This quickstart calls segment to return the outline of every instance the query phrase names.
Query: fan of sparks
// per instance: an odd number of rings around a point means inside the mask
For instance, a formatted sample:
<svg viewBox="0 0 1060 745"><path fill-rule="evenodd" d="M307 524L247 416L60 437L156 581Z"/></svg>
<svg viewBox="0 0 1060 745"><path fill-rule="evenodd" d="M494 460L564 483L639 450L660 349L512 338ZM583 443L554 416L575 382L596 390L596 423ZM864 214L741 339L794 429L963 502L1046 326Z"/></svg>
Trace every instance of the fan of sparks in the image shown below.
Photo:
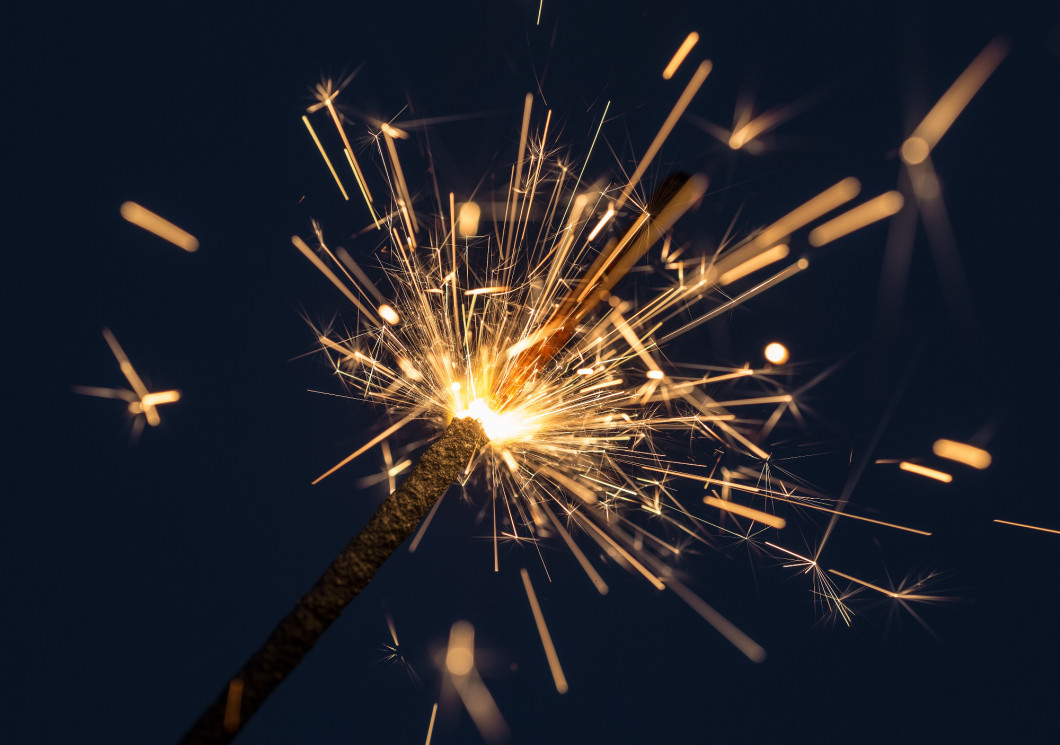
<svg viewBox="0 0 1060 745"><path fill-rule="evenodd" d="M770 436L785 420L800 420L799 390L784 390L775 367L724 367L702 360L670 361L667 343L809 268L809 259L791 255L793 243L817 247L900 211L904 198L896 190L870 198L802 234L802 230L859 197L860 182L847 177L741 241L727 240L714 253L695 257L680 237L679 217L708 199L706 177L674 173L647 195L642 183L647 168L712 69L709 61L697 67L634 171L615 182L589 181L586 172L608 112L605 106L584 160L571 163L550 138L551 112L534 118L532 95L525 98L520 136L505 195L483 205L445 192L414 197L398 154L410 134L398 122L368 121L368 146L356 153L346 134L350 124L334 104L343 86L320 85L310 115L319 111L336 130L348 170L336 168L307 116L303 120L346 200L359 191L378 237L376 255L389 287L377 287L347 251L332 248L318 224L309 243L297 236L292 242L358 309L355 329L322 329L318 341L349 391L384 408L390 423L317 481L378 445L385 450L390 485L409 461L393 465L388 439L415 421L438 432L455 416L479 418L491 440L465 471L492 499L494 568L500 540L535 542L558 535L602 594L608 586L579 544L595 543L610 560L682 598L750 659L764 660L764 650L684 585L672 562L690 545L746 540L812 578L814 594L828 611L848 622L851 614L836 577L901 601L930 600L918 584L888 589L817 564L837 516L928 536L928 532L857 515L845 498L831 499L798 481L770 460ZM786 518L816 512L828 526L811 551L782 539ZM704 496L691 505L678 483L701 482ZM632 269L636 267L638 302L627 299ZM375 164L363 169L357 155Z"/></svg>

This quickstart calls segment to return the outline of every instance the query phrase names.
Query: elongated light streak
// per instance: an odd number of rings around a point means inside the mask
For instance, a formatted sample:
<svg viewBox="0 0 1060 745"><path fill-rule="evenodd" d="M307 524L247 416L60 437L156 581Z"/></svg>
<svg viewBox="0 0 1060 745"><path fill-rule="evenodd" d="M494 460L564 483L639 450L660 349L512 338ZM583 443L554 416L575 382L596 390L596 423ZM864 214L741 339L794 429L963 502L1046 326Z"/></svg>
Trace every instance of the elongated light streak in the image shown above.
<svg viewBox="0 0 1060 745"><path fill-rule="evenodd" d="M345 200L349 202L349 197L337 173L325 151L307 116L303 115L302 119L325 162L328 168L340 190Z"/></svg>
<svg viewBox="0 0 1060 745"><path fill-rule="evenodd" d="M704 60L700 64L657 134L642 158L629 182L621 194L615 207L616 212L623 208L633 190L679 119L683 114L705 80L712 70L712 61Z"/></svg>
<svg viewBox="0 0 1060 745"><path fill-rule="evenodd" d="M902 470L936 480L945 483L950 483L953 479L952 475L941 471L917 464L906 461L899 462L899 468Z"/></svg>
<svg viewBox="0 0 1060 745"><path fill-rule="evenodd" d="M892 598L902 600L930 600L936 598L933 596L905 593L888 590L868 582L834 569L828 569L828 572L844 578Z"/></svg>
<svg viewBox="0 0 1060 745"><path fill-rule="evenodd" d="M155 235L190 253L198 251L199 242L194 236L153 212L132 201L126 201L120 207L120 214L126 221Z"/></svg>
<svg viewBox="0 0 1060 745"><path fill-rule="evenodd" d="M979 470L985 469L991 465L992 461L991 454L986 450L968 444L946 439L939 439L933 445L933 453L939 457L955 461Z"/></svg>
<svg viewBox="0 0 1060 745"><path fill-rule="evenodd" d="M998 38L991 41L969 65L936 103L901 147L902 160L911 166L922 163L982 86L997 68L1010 50L1006 39Z"/></svg>
<svg viewBox="0 0 1060 745"><path fill-rule="evenodd" d="M811 231L808 237L809 243L815 247L820 247L873 223L892 216L900 211L904 203L904 198L900 192L892 190L876 197L827 222Z"/></svg>
<svg viewBox="0 0 1060 745"><path fill-rule="evenodd" d="M1060 534L1060 530L1048 528L1026 524L1004 520L998 519L994 519L993 522L1017 527L1035 530L1055 534Z"/></svg>
<svg viewBox="0 0 1060 745"><path fill-rule="evenodd" d="M557 652L548 629L540 606L526 569L522 568L520 572L525 589L550 668L556 689L561 694L565 694L568 690L568 684L561 667Z"/></svg>
<svg viewBox="0 0 1060 745"><path fill-rule="evenodd" d="M662 74L663 80L670 80L689 53L699 40L699 34L693 31L688 34L665 68Z"/></svg>
<svg viewBox="0 0 1060 745"><path fill-rule="evenodd" d="M397 431L418 415L422 411L421 407L414 410L397 422L389 427L360 448L355 451L311 482L311 484L315 485L341 468L360 455Z"/></svg>
<svg viewBox="0 0 1060 745"><path fill-rule="evenodd" d="M776 529L783 529L786 525L786 519L746 506L706 495L703 499L704 503L717 508L764 524Z"/></svg>
<svg viewBox="0 0 1060 745"><path fill-rule="evenodd" d="M359 300L333 271L328 267L322 261L299 236L292 236L292 244L326 277L349 299L351 303L375 325L380 325L373 313L365 306Z"/></svg>

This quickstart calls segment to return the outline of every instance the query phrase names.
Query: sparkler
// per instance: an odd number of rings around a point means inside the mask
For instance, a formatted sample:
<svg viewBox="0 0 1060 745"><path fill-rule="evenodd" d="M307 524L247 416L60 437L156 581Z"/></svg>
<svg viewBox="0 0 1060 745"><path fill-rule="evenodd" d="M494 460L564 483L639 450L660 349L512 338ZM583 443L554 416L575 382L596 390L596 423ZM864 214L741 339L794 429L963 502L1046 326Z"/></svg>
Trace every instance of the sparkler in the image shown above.
<svg viewBox="0 0 1060 745"><path fill-rule="evenodd" d="M846 177L745 239L704 257L677 261L672 230L680 217L700 204L709 186L704 176L675 174L647 198L638 192L645 172L712 69L709 60L700 64L630 177L616 183L587 185L556 152L549 136L550 111L537 131L532 128L532 96L525 100L519 144L503 208L490 233L476 235L465 201L458 212L454 193L434 195L442 210L433 224L417 208L399 157L400 123L376 123L373 139L390 206L372 196L334 103L339 91L322 85L319 109L326 107L374 225L385 237L390 255L384 268L393 293L390 300L342 250L331 250L319 225L312 245L297 235L291 241L359 311L359 325L350 333L320 332L321 350L345 385L364 399L385 405L393 424L313 481L319 482L415 421L444 433L338 559L218 698L183 742L226 742L258 707L461 473L485 480L493 512L494 569L499 569L498 543L501 533L533 543L558 533L600 593L607 588L576 539L593 541L609 559L660 589L671 589L753 662L765 659L764 649L683 584L667 562L690 543L714 546L719 535L748 539L751 524L779 532L789 522L777 511L826 513L831 523L810 558L771 542L758 542L798 561L828 609L849 622L850 612L829 573L906 602L933 599L920 592L891 591L817 562L838 517L923 535L927 532L850 512L847 493L835 501L807 488L771 461L769 435L783 417L799 417L799 395L776 383L774 369L714 367L704 377L668 360L663 345L809 268L807 256L789 260L793 245L821 246L900 211L904 198L895 191L874 197L802 235L804 229L859 197L860 181ZM662 241L652 296L636 305L624 299L622 281ZM675 463L664 454L661 441L673 432L706 439L710 462ZM559 692L568 687L526 570L520 573ZM706 514L680 500L671 482L679 478L704 483ZM308 117L303 118L345 200L350 196ZM454 680L464 680L473 668L455 659L446 661ZM904 462L902 468L938 479L941 472ZM787 353L782 347L770 360L782 365ZM666 70L671 78L688 48Z"/></svg>

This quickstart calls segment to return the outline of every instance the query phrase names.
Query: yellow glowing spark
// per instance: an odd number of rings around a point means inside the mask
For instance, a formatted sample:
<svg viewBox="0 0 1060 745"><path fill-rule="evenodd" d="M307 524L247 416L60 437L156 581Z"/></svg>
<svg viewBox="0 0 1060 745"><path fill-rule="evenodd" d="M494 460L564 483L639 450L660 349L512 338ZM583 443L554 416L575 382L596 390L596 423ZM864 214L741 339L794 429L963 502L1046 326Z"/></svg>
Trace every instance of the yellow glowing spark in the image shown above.
<svg viewBox="0 0 1060 745"><path fill-rule="evenodd" d="M899 191L889 191L866 202L814 229L808 236L809 243L816 247L822 246L868 225L899 213L905 200Z"/></svg>
<svg viewBox="0 0 1060 745"><path fill-rule="evenodd" d="M1029 529L1056 534L1060 534L1060 530L1042 527L998 519L994 519L994 522L1007 525Z"/></svg>
<svg viewBox="0 0 1060 745"><path fill-rule="evenodd" d="M776 243L803 226L856 197L862 187L856 178L848 177L809 200L763 230L754 240L752 244L763 249Z"/></svg>
<svg viewBox="0 0 1060 745"><path fill-rule="evenodd" d="M311 482L315 485L359 456L400 429L419 414L419 409L412 412L394 424L372 439L367 443Z"/></svg>
<svg viewBox="0 0 1060 745"><path fill-rule="evenodd" d="M611 206L587 237L587 241L593 241L602 230L606 223L612 219L616 211Z"/></svg>
<svg viewBox="0 0 1060 745"><path fill-rule="evenodd" d="M154 393L148 393L142 397L141 404L146 408L168 403L173 403L179 401L181 397L180 391L174 390L168 390Z"/></svg>
<svg viewBox="0 0 1060 745"><path fill-rule="evenodd" d="M917 464L906 461L899 462L899 468L902 470L946 483L951 482L953 478L950 474Z"/></svg>
<svg viewBox="0 0 1060 745"><path fill-rule="evenodd" d="M789 111L784 109L765 112L739 127L735 128L728 141L729 147L734 150L739 150L756 138L783 122L789 116Z"/></svg>
<svg viewBox="0 0 1060 745"><path fill-rule="evenodd" d="M457 676L467 676L474 667L474 627L466 621L457 621L451 628L449 645L446 657L446 667L450 674Z"/></svg>
<svg viewBox="0 0 1060 745"><path fill-rule="evenodd" d="M382 304L378 306L377 311L382 319L391 325L397 325L400 321L400 317L394 308L387 304Z"/></svg>
<svg viewBox="0 0 1060 745"><path fill-rule="evenodd" d="M586 376L591 375L595 372L593 368L580 368L576 371L578 375Z"/></svg>
<svg viewBox="0 0 1060 745"><path fill-rule="evenodd" d="M664 373L660 370L650 370L646 373L646 377L652 380L660 380L664 377Z"/></svg>
<svg viewBox="0 0 1060 745"><path fill-rule="evenodd" d="M617 386L622 384L622 379L617 378L610 380L598 384L581 389L579 392L586 393L609 387Z"/></svg>
<svg viewBox="0 0 1060 745"><path fill-rule="evenodd" d="M789 247L785 244L778 244L752 257L721 275L718 281L723 287L737 280L771 264L786 258L789 253Z"/></svg>
<svg viewBox="0 0 1060 745"><path fill-rule="evenodd" d="M433 705L427 734L426 738L425 745L430 745L432 735L438 708L438 704L437 702Z"/></svg>
<svg viewBox="0 0 1060 745"><path fill-rule="evenodd" d="M929 600L938 599L934 596L924 595L888 590L834 569L829 569L828 572L852 581L865 587L892 598L902 600Z"/></svg>
<svg viewBox="0 0 1060 745"><path fill-rule="evenodd" d="M699 40L699 34L694 31L689 33L665 68L662 74L663 79L667 80L671 79L681 64Z"/></svg>
<svg viewBox="0 0 1060 745"><path fill-rule="evenodd" d="M345 200L349 201L348 195L339 177L325 151L321 143L307 117L303 115L302 119L334 179L340 190Z"/></svg>
<svg viewBox="0 0 1060 745"><path fill-rule="evenodd" d="M464 291L464 295L467 296L501 293L509 290L509 286L492 286L490 287L484 287Z"/></svg>
<svg viewBox="0 0 1060 745"><path fill-rule="evenodd" d="M475 202L471 201L459 205L459 209L457 215L457 236L464 238L477 235L479 230L479 223L481 215L481 207Z"/></svg>
<svg viewBox="0 0 1060 745"><path fill-rule="evenodd" d="M784 345L778 342L772 342L765 347L764 354L765 358L772 364L781 365L786 363L789 358L789 351Z"/></svg>
<svg viewBox="0 0 1060 745"><path fill-rule="evenodd" d="M120 368L130 385L138 400L141 410L134 413L144 413L149 426L158 426L160 422L160 417L154 405L146 401L150 394L127 356L110 329L104 328L102 332L108 345ZM179 392L176 396L179 400Z"/></svg>
<svg viewBox="0 0 1060 745"><path fill-rule="evenodd" d="M929 154L982 86L997 68L1008 53L1009 46L1006 40L1000 38L992 40L969 65L936 103L901 147L901 156L908 165L916 165L925 161Z"/></svg>
<svg viewBox="0 0 1060 745"><path fill-rule="evenodd" d="M334 96L329 96L324 99L324 103L341 138L345 147L345 153L358 183L371 210L371 203L373 200L369 191L362 172L353 153L353 149L348 140L344 129L338 116L333 103Z"/></svg>
<svg viewBox="0 0 1060 745"><path fill-rule="evenodd" d="M702 499L704 503L734 514L762 523L776 529L783 529L786 525L786 519L732 502L719 499L709 496L707 496Z"/></svg>
<svg viewBox="0 0 1060 745"><path fill-rule="evenodd" d="M640 161L633 175L617 201L616 210L621 210L625 205L629 197L666 139L712 70L712 61L704 60L698 67L654 139Z"/></svg>
<svg viewBox="0 0 1060 745"><path fill-rule="evenodd" d="M520 570L524 586L545 652L554 681L556 689L561 695L568 691L568 685L563 672L551 637L547 628L541 608L531 583L528 573L525 568Z"/></svg>
<svg viewBox="0 0 1060 745"><path fill-rule="evenodd" d="M126 201L120 207L120 214L127 221L159 237L188 252L196 252L199 247L199 242L194 236L153 212L132 201Z"/></svg>
<svg viewBox="0 0 1060 745"><path fill-rule="evenodd" d="M234 733L239 728L240 722L240 715L244 683L240 678L233 678L230 682L228 690L224 715L223 720L223 728L226 733Z"/></svg>
<svg viewBox="0 0 1060 745"><path fill-rule="evenodd" d="M325 265L322 261L299 236L292 236L292 244L326 277L330 280L335 287L341 291L354 306L377 325L374 315L359 300L333 271Z"/></svg>
<svg viewBox="0 0 1060 745"><path fill-rule="evenodd" d="M968 444L945 439L939 439L933 445L933 452L937 456L958 462L980 470L986 469L992 462L992 457L988 451Z"/></svg>

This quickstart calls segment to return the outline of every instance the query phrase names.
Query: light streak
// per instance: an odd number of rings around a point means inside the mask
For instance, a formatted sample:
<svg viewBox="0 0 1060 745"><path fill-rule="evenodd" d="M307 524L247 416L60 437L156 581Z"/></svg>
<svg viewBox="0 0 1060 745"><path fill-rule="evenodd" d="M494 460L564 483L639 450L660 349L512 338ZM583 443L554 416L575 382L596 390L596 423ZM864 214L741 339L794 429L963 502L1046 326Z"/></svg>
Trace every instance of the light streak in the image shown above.
<svg viewBox="0 0 1060 745"><path fill-rule="evenodd" d="M758 270L787 257L789 253L789 247L785 244L779 244L749 258L721 275L718 281L723 286L730 284Z"/></svg>
<svg viewBox="0 0 1060 745"><path fill-rule="evenodd" d="M945 483L950 483L953 479L952 475L941 471L907 461L903 461L898 464L901 470L919 475Z"/></svg>
<svg viewBox="0 0 1060 745"><path fill-rule="evenodd" d="M739 504L708 496L703 498L704 503L739 516L747 518L767 525L776 529L783 529L787 523L785 519Z"/></svg>
<svg viewBox="0 0 1060 745"><path fill-rule="evenodd" d="M1060 530L1020 523L999 519L994 519L993 522L1006 525L1023 528L1060 535Z"/></svg>
<svg viewBox="0 0 1060 745"><path fill-rule="evenodd" d="M817 247L825 245L877 221L885 219L898 213L904 204L904 199L899 191L888 191L860 205L816 228L809 234L808 239L811 245Z"/></svg>
<svg viewBox="0 0 1060 745"><path fill-rule="evenodd" d="M126 201L120 207L120 214L126 221L155 235L190 253L198 250L199 242L194 236L153 212L132 201Z"/></svg>
<svg viewBox="0 0 1060 745"><path fill-rule="evenodd" d="M541 641L544 648L557 692L564 695L568 690L568 684L562 670L556 650L547 626L539 603L525 567L520 572L524 586L531 608Z"/></svg>
<svg viewBox="0 0 1060 745"><path fill-rule="evenodd" d="M1007 55L1009 46L1004 38L992 40L969 65L936 103L901 147L901 157L908 165L916 165L925 161L930 153L978 91Z"/></svg>
<svg viewBox="0 0 1060 745"><path fill-rule="evenodd" d="M337 173L312 126L307 116L303 115L302 120L311 136L341 192L345 201L349 201L349 197Z"/></svg>
<svg viewBox="0 0 1060 745"><path fill-rule="evenodd" d="M829 569L828 572L836 575L851 581L889 597L900 600L920 601L929 600L936 600L938 596L934 596L889 590L834 569Z"/></svg>
<svg viewBox="0 0 1060 745"><path fill-rule="evenodd" d="M426 738L425 745L430 745L437 713L438 709L438 704L436 701L432 707L431 715Z"/></svg>
<svg viewBox="0 0 1060 745"><path fill-rule="evenodd" d="M933 445L933 451L935 455L964 464L979 470L983 470L989 467L993 461L989 451L968 444L946 439L938 439Z"/></svg>
<svg viewBox="0 0 1060 745"><path fill-rule="evenodd" d="M74 386L73 391L81 395L122 400L127 402L129 411L133 416L143 414L146 421L152 428L162 422L156 406L179 401L181 397L180 391L170 390L150 393L126 354L109 328L103 328L102 333L121 371L130 385L131 390L89 386ZM137 427L134 431L134 438L139 435L143 420L137 420Z"/></svg>
<svg viewBox="0 0 1060 745"><path fill-rule="evenodd" d="M681 64L699 40L699 34L694 31L689 33L675 53L665 68L662 74L663 79L667 80L671 79Z"/></svg>

